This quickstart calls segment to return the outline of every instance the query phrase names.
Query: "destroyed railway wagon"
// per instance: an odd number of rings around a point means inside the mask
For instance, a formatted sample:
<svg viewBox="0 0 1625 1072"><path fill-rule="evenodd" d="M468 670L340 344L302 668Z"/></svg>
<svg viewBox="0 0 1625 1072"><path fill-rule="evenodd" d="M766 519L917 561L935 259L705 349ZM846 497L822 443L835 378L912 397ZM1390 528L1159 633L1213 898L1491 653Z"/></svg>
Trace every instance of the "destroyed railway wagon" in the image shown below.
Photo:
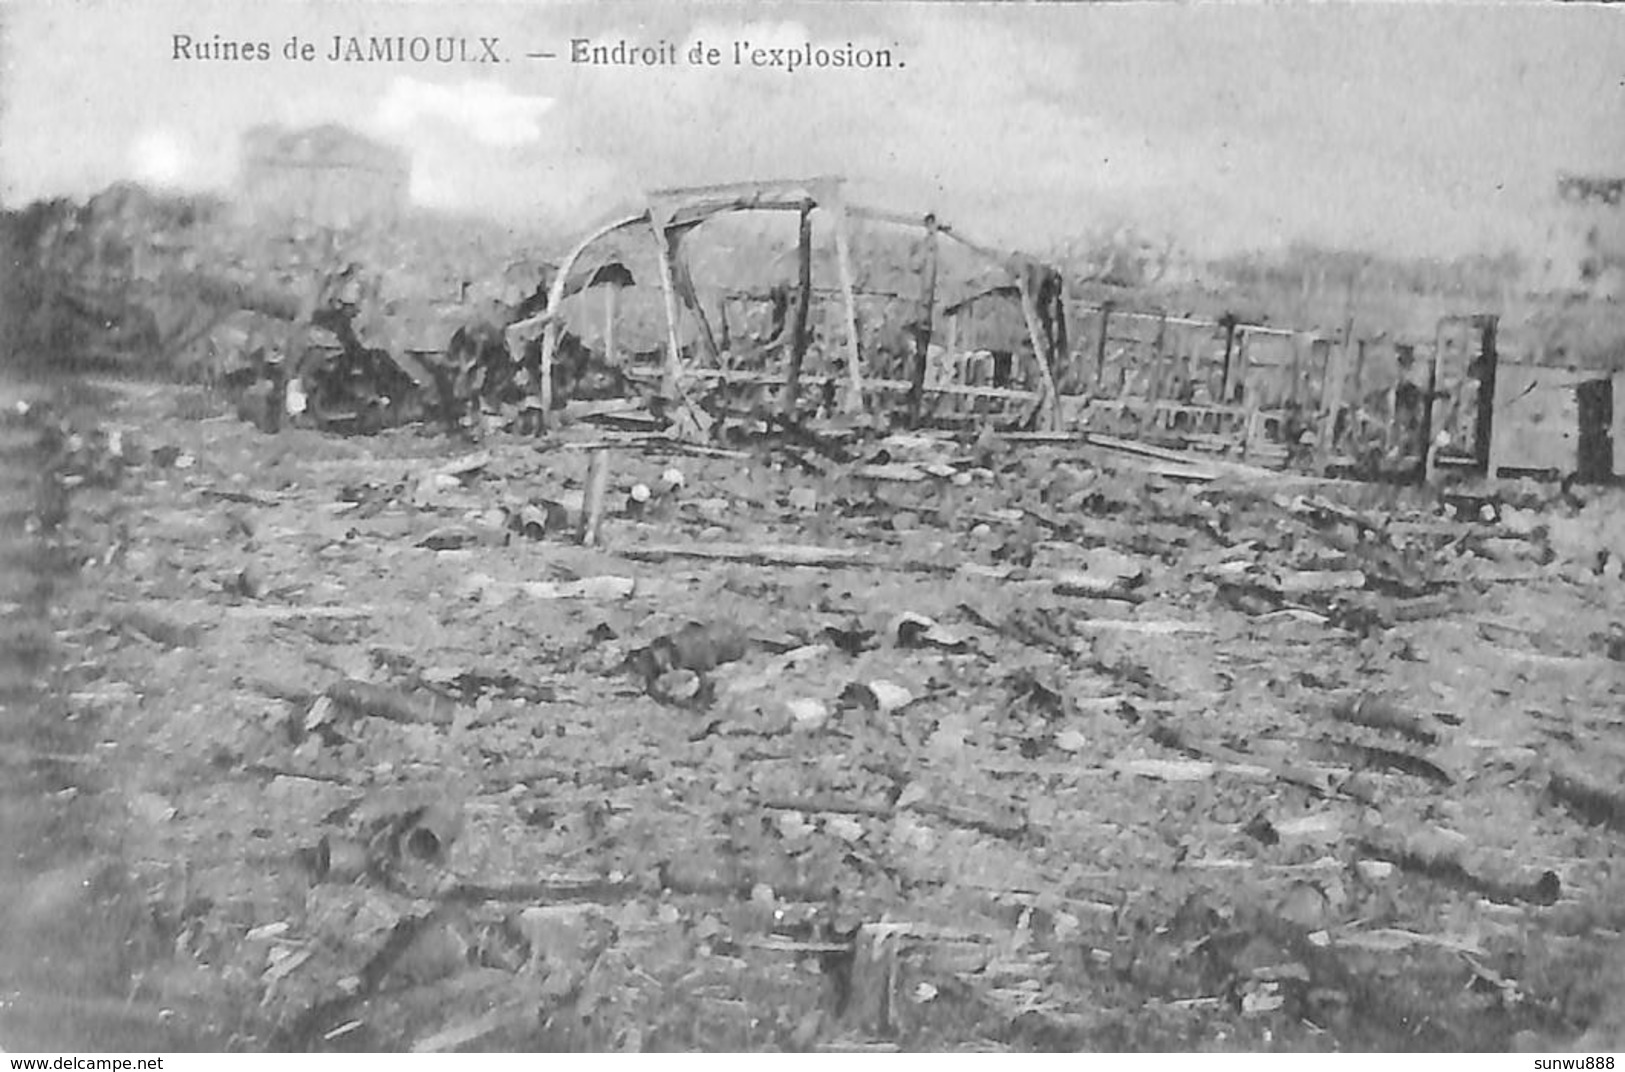
<svg viewBox="0 0 1625 1072"><path fill-rule="evenodd" d="M552 408L550 372L566 330L566 281L582 274L612 239L635 235L652 246L663 311L663 355L643 354L653 362L632 362L631 374L657 377L666 396L680 399L707 384L747 384L778 391L781 409L793 413L806 403L802 391L811 389L846 413L904 404L917 419L927 395L956 395L1021 406L1014 418L1056 427L1059 403L1051 368L1065 342L1060 273L1024 255L1000 253L962 236L930 214L914 218L848 204L839 177L699 187L654 192L646 210L612 221L592 231L564 256L544 314L511 326L509 349L516 352L540 333L542 409ZM730 301L772 301L774 296L733 293L714 318L706 311L687 252L687 238L707 222L729 213L786 212L797 213L796 278L779 296L780 322L768 337L740 336L729 323ZM1017 306L1025 338L1013 349L1024 389L978 384L931 372L937 314L943 243L970 253L997 281L982 291ZM900 323L877 325L860 311L860 299L876 294L860 287L854 265L851 222L916 230L917 293L885 292L906 306ZM825 217L833 243L839 305L823 301L829 289L814 287L814 214ZM603 339L612 359L617 358L617 305L612 294L604 305Z"/></svg>
<svg viewBox="0 0 1625 1072"><path fill-rule="evenodd" d="M1351 323L1331 334L1068 299L1060 272L1027 256L989 250L932 215L904 216L849 204L838 177L658 191L645 209L594 229L556 267L526 260L523 280L469 263L453 274L390 270L404 251L369 247L297 248L289 264L244 260L242 246L211 226L211 207L157 200L137 188L115 187L83 208L48 206L13 223L38 268L27 280L26 333L49 350L113 364L173 362L175 354L202 346L260 376L262 360L281 352L295 378L308 370L309 415L320 427L363 429L428 416L452 400L497 413L551 408L583 393L585 353L628 374L603 377L610 394L640 381L678 405L665 411L695 433L743 396L753 412L820 408L905 414L912 423L990 422L1127 436L1270 464L1313 461L1317 468L1370 473L1535 473L1607 478L1625 471L1625 389L1617 375L1499 361L1496 316L1447 316L1427 338L1358 337ZM771 265L719 290L697 231L715 239L724 217L793 217L795 242ZM332 270L347 262L374 288L350 297L336 294ZM647 300L641 337L636 326L639 289ZM483 360L493 342L505 352L499 361Z"/></svg>
<svg viewBox="0 0 1625 1072"><path fill-rule="evenodd" d="M1064 426L1152 441L1162 445L1238 455L1248 461L1277 465L1290 457L1323 471L1434 480L1447 473L1501 477L1532 475L1606 480L1625 473L1625 374L1504 361L1498 349L1499 317L1482 313L1442 317L1428 338L1358 337L1350 325L1332 335L1242 323L1231 318L1204 320L1103 304L1070 310L1081 340L1056 366Z"/></svg>
<svg viewBox="0 0 1625 1072"><path fill-rule="evenodd" d="M975 242L929 212L915 218L849 204L840 178L657 190L646 208L588 232L564 257L545 313L510 327L509 350L517 353L540 334L542 409L551 409L549 370L568 331L594 334L610 361L624 361L632 378L659 382L663 395L680 400L723 383L776 393L778 409L787 414L820 403L850 413L864 410L906 413L911 424L964 420L1133 434L1280 463L1319 407L1329 351L1326 341L1263 325L1201 320L1108 306L1072 308L1080 330L1069 330L1065 280L1058 270L1024 254L1001 252ZM692 234L720 216L755 212L794 212L798 219L793 276L766 287L725 289L709 307L693 264ZM594 265L626 256L628 238L641 245L659 289L659 337L625 345L623 279L608 286L601 306L566 308L567 280L591 275ZM905 269L877 287L853 247L856 225L885 227L913 235ZM822 217L833 257L819 261L813 221ZM948 264L949 249L969 255L979 271ZM771 311L752 331L751 305ZM835 275L835 287L816 279L815 266Z"/></svg>
<svg viewBox="0 0 1625 1072"><path fill-rule="evenodd" d="M1057 370L1063 421L1069 427L1163 441L1173 445L1230 453L1255 461L1284 461L1291 427L1318 404L1318 386L1325 353L1312 336L1227 318L1214 321L1103 304L1073 308L1081 344L1063 355Z"/></svg>

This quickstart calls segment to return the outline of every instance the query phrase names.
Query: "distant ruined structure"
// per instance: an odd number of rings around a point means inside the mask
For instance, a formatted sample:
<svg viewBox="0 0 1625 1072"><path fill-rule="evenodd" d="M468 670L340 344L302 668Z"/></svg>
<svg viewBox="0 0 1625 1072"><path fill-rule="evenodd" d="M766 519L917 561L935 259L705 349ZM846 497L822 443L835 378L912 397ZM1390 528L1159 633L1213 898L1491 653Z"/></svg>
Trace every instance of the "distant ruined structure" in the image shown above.
<svg viewBox="0 0 1625 1072"><path fill-rule="evenodd" d="M329 124L313 128L292 130L278 126L261 126L250 129L242 137L238 192L244 205L258 213L295 217L320 225L344 228L392 223L407 206L411 162L406 152L370 139L343 126Z"/></svg>

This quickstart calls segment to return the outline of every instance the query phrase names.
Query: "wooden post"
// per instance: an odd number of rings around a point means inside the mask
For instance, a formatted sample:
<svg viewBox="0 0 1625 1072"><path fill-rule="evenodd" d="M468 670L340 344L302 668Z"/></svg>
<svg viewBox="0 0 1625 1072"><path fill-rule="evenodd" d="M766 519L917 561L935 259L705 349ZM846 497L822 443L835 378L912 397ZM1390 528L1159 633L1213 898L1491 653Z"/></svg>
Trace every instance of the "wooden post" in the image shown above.
<svg viewBox="0 0 1625 1072"><path fill-rule="evenodd" d="M1229 405L1233 383L1233 361L1235 354L1235 348L1237 321L1233 315L1227 313L1222 323L1225 330L1225 340L1220 390L1217 401L1222 405Z"/></svg>
<svg viewBox="0 0 1625 1072"><path fill-rule="evenodd" d="M578 533L579 543L588 546L597 546L600 542L608 478L609 449L598 449L591 452L588 475Z"/></svg>
<svg viewBox="0 0 1625 1072"><path fill-rule="evenodd" d="M678 330L679 309L670 250L663 224L652 220L655 232L660 280L663 294L667 326L668 351L663 378L663 393L668 397L676 397L681 373L680 344Z"/></svg>
<svg viewBox="0 0 1625 1072"><path fill-rule="evenodd" d="M1296 404L1299 400L1302 375L1302 337L1295 332L1291 337L1292 347L1292 357L1290 367L1290 390L1287 401L1292 404ZM1312 353L1314 343L1312 339L1309 344Z"/></svg>
<svg viewBox="0 0 1625 1072"><path fill-rule="evenodd" d="M1060 427L1059 410L1059 398L1050 366L1047 342L1041 325L1036 298L1031 285L1030 272L1024 267L1019 267L1017 271L1020 300L1033 348L1034 361L1037 366L1041 388L1040 411L1040 430L1056 430Z"/></svg>
<svg viewBox="0 0 1625 1072"><path fill-rule="evenodd" d="M847 216L843 204L837 203L833 210L838 271L844 299L847 333L847 354L849 370L849 392L843 407L848 414L860 412L863 408L861 361L854 284L847 227Z"/></svg>
<svg viewBox="0 0 1625 1072"><path fill-rule="evenodd" d="M725 293L719 296L717 310L719 334L718 343L720 350L722 368L726 370L732 367L732 333L729 314L730 302L729 296Z"/></svg>
<svg viewBox="0 0 1625 1072"><path fill-rule="evenodd" d="M798 296L791 326L791 350L781 408L786 420L794 416L799 396L799 381L808 344L808 325L812 295L812 265L811 202L804 202L799 213L798 248Z"/></svg>
<svg viewBox="0 0 1625 1072"><path fill-rule="evenodd" d="M1252 381L1251 370L1250 333L1244 330L1238 332L1236 363L1239 367L1235 378L1241 392L1243 412L1243 433L1240 459L1245 461L1250 453L1257 430L1255 426L1258 408L1257 391Z"/></svg>
<svg viewBox="0 0 1625 1072"><path fill-rule="evenodd" d="M960 325L957 311L948 315L945 326L946 331L945 348L950 366L958 370L957 377L959 382L966 386L972 386L968 365L961 353L959 342ZM957 416L974 407L974 399L954 398L949 401L950 412Z"/></svg>
<svg viewBox="0 0 1625 1072"><path fill-rule="evenodd" d="M1345 321L1343 344L1336 348L1328 347L1327 361L1323 374L1320 419L1316 445L1316 463L1322 466L1334 451L1337 419L1342 403L1348 364L1351 353L1354 322L1351 316Z"/></svg>
<svg viewBox="0 0 1625 1072"><path fill-rule="evenodd" d="M1100 321L1095 350L1094 392L1097 396L1102 392L1108 341L1109 322L1113 304L1109 300L1102 303L1099 310Z"/></svg>
<svg viewBox="0 0 1625 1072"><path fill-rule="evenodd" d="M1045 309L1045 327L1050 339L1053 363L1063 367L1069 377L1075 374L1076 366L1071 348L1067 319L1065 279L1057 272L1052 279L1054 289L1051 298L1051 305Z"/></svg>
<svg viewBox="0 0 1625 1072"><path fill-rule="evenodd" d="M542 415L542 424L545 426L551 415L553 398L553 386L552 367L561 336L562 327L556 317L545 326L539 368L540 383L537 385L540 395Z"/></svg>
<svg viewBox="0 0 1625 1072"><path fill-rule="evenodd" d="M1385 394L1386 406L1386 416L1383 433L1382 448L1385 455L1392 450L1399 436L1398 425L1398 401L1400 384L1407 381L1412 374L1409 363L1398 366L1398 356L1401 352L1396 344L1396 359L1397 373L1396 378ZM1414 361L1414 348L1411 352Z"/></svg>
<svg viewBox="0 0 1625 1072"><path fill-rule="evenodd" d="M1163 383L1166 373L1166 348L1167 314L1165 310L1159 314L1158 326L1153 345L1152 364L1145 409L1138 423L1142 434L1149 429L1155 427L1157 410L1157 403L1161 400Z"/></svg>
<svg viewBox="0 0 1625 1072"><path fill-rule="evenodd" d="M1477 382L1474 421L1474 455L1476 464L1488 466L1488 450L1493 438L1496 374L1498 359L1497 335L1499 318L1490 314L1473 318L1473 326L1478 331Z"/></svg>
<svg viewBox="0 0 1625 1072"><path fill-rule="evenodd" d="M1423 417L1422 440L1422 478L1425 483L1433 483L1436 473L1436 448L1434 443L1435 429L1442 425L1440 404L1438 399L1439 365L1444 340L1445 322L1441 320L1437 327L1434 346L1430 362L1427 391L1422 409Z"/></svg>
<svg viewBox="0 0 1625 1072"><path fill-rule="evenodd" d="M603 336L606 360L608 364L615 365L618 361L617 330L619 285L611 283L605 286L603 308Z"/></svg>
<svg viewBox="0 0 1625 1072"><path fill-rule="evenodd" d="M1353 405L1362 406L1363 395L1362 391L1365 367L1367 362L1367 340L1361 338L1356 344L1354 369L1352 375L1351 393Z"/></svg>
<svg viewBox="0 0 1625 1072"><path fill-rule="evenodd" d="M913 325L913 361L908 403L910 427L918 427L932 335L938 268L938 225L934 213L924 216L924 259L922 288L919 307Z"/></svg>

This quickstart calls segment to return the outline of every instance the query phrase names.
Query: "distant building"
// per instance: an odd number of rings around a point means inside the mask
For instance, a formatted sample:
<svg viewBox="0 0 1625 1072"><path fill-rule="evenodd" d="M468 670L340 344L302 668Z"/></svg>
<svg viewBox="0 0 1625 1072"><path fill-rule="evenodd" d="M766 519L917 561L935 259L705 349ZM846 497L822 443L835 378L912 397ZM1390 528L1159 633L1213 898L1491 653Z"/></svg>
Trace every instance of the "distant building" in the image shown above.
<svg viewBox="0 0 1625 1072"><path fill-rule="evenodd" d="M323 226L343 227L391 223L407 207L411 158L402 150L377 142L342 126L332 124L293 131L276 125L251 128L242 137L238 183L239 196L246 206L256 211L301 218Z"/></svg>

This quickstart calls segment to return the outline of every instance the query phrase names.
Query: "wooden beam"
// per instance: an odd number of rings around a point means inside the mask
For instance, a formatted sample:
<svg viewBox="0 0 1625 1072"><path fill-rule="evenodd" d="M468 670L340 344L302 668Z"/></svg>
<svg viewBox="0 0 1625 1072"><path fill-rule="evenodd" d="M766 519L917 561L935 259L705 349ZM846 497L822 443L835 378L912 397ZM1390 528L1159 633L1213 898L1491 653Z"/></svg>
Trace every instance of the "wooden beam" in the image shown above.
<svg viewBox="0 0 1625 1072"><path fill-rule="evenodd" d="M1499 317L1492 315L1474 317L1474 325L1479 331L1478 355L1472 362L1478 369L1474 422L1474 456L1478 464L1487 466L1489 443L1493 436L1496 368L1499 361L1497 337Z"/></svg>
<svg viewBox="0 0 1625 1072"><path fill-rule="evenodd" d="M582 511L578 526L577 538L579 543L586 546L598 546L601 541L608 477L609 449L597 449L590 453L588 475Z"/></svg>
<svg viewBox="0 0 1625 1072"><path fill-rule="evenodd" d="M1095 361L1093 394L1098 395L1102 392L1108 342L1109 321L1113 312L1113 302L1107 301L1097 309L1100 320L1095 350Z"/></svg>
<svg viewBox="0 0 1625 1072"><path fill-rule="evenodd" d="M1303 342L1301 338L1295 337L1292 344L1292 356L1290 377L1291 381L1290 391L1288 399L1289 403L1296 403L1300 401L1303 360L1302 354ZM1309 345L1312 354L1314 344L1312 339Z"/></svg>
<svg viewBox="0 0 1625 1072"><path fill-rule="evenodd" d="M671 258L671 250L662 226L651 221L655 234L658 265L667 325L667 356L664 368L663 391L668 397L676 397L682 370L680 342L678 329L679 307Z"/></svg>
<svg viewBox="0 0 1625 1072"><path fill-rule="evenodd" d="M1253 376L1251 350L1251 331L1242 333L1239 346L1240 382L1244 414L1241 460L1245 461L1253 452L1256 437L1260 434L1262 423L1259 419L1259 402L1257 385ZM1293 342L1295 355L1298 343L1295 338ZM1294 369L1296 366L1296 356L1294 357Z"/></svg>
<svg viewBox="0 0 1625 1072"><path fill-rule="evenodd" d="M721 352L721 367L726 368L731 367L733 346L732 339L732 330L730 322L730 307L731 303L728 295L724 293L718 297L717 314L719 335L718 342Z"/></svg>
<svg viewBox="0 0 1625 1072"><path fill-rule="evenodd" d="M551 412L553 401L553 385L552 368L563 326L555 319L549 319L543 329L543 341L539 365L540 382L537 386L540 396L542 416L541 423L545 428ZM510 356L515 355L515 348L510 344Z"/></svg>
<svg viewBox="0 0 1625 1072"><path fill-rule="evenodd" d="M953 231L945 230L942 233L959 244L983 257L996 263L1003 264L1007 262L1008 257L996 250L973 241Z"/></svg>
<svg viewBox="0 0 1625 1072"><path fill-rule="evenodd" d="M1018 277L1021 305L1033 348L1033 356L1041 383L1040 416L1041 430L1057 430L1060 425L1059 397L1051 369L1047 342L1039 318L1036 296L1033 291L1029 270L1019 270Z"/></svg>
<svg viewBox="0 0 1625 1072"><path fill-rule="evenodd" d="M1153 343L1150 377L1147 389L1147 400L1150 404L1142 414L1138 424L1142 435L1148 430L1148 426L1154 424L1157 403L1161 397L1162 383L1165 371L1167 319L1165 315L1159 321Z"/></svg>
<svg viewBox="0 0 1625 1072"><path fill-rule="evenodd" d="M861 412L863 408L863 382L853 275L849 243L848 222L844 204L838 203L831 210L834 220L838 270L844 299L847 334L847 354L849 378L849 392L843 407L848 414Z"/></svg>
<svg viewBox="0 0 1625 1072"><path fill-rule="evenodd" d="M923 226L922 218L917 215L895 212L857 205L853 205L848 208L852 217L861 219L887 223L904 227L919 228ZM951 232L951 228L945 224L937 223L936 228L946 234Z"/></svg>
<svg viewBox="0 0 1625 1072"><path fill-rule="evenodd" d="M791 328L791 353L781 405L782 414L789 420L795 413L799 396L801 372L809 340L808 323L813 294L812 287L812 240L811 221L812 201L803 204L799 217L797 257L798 271L798 295Z"/></svg>
<svg viewBox="0 0 1625 1072"><path fill-rule="evenodd" d="M1351 350L1354 325L1354 320L1350 317L1345 320L1343 343L1338 347L1329 347L1323 375L1320 405L1321 411L1316 443L1316 461L1322 464L1334 453L1337 416L1342 404L1343 392Z"/></svg>
<svg viewBox="0 0 1625 1072"><path fill-rule="evenodd" d="M1171 326L1216 330L1225 324L1224 320L1211 320L1203 318L1169 315L1164 312L1151 312L1125 308L1114 308L1115 316L1125 320L1154 320L1160 322L1164 320ZM1251 332L1256 335L1286 337L1295 333L1290 329L1269 327L1264 325L1237 321L1237 327ZM1098 305L1084 303L1079 306L1087 313L1095 312L1106 306L1115 306L1114 301L1108 300Z"/></svg>
<svg viewBox="0 0 1625 1072"><path fill-rule="evenodd" d="M1227 405L1232 401L1231 397L1234 377L1234 361L1236 348L1237 322L1233 317L1226 317L1222 323L1225 330L1225 343L1219 400L1223 404Z"/></svg>
<svg viewBox="0 0 1625 1072"><path fill-rule="evenodd" d="M619 557L635 561L660 563L675 558L680 558L776 566L793 566L823 568L870 568L917 572L952 573L958 569L958 563L945 558L900 560L878 556L871 549L831 548L801 544L737 543L714 542L702 544L668 544L619 547L615 552Z"/></svg>
<svg viewBox="0 0 1625 1072"><path fill-rule="evenodd" d="M1431 483L1435 480L1437 468L1436 462L1437 448L1434 441L1438 430L1442 427L1444 415L1442 401L1438 396L1440 361L1444 343L1446 320L1441 320L1437 326L1433 350L1430 362L1427 393L1424 401L1422 477L1425 483Z"/></svg>
<svg viewBox="0 0 1625 1072"><path fill-rule="evenodd" d="M1009 388L982 387L954 384L927 388L927 394L1028 402L1041 401L1042 395L1038 392ZM753 384L783 386L788 378L784 374L744 370L692 369L685 372L685 378L696 381ZM866 379L863 384L869 394L890 393L905 395L911 386L910 381L893 379ZM800 378L802 384L830 385L840 382L841 377L837 375L804 375ZM652 382L656 373L632 369L628 371L629 378L642 382Z"/></svg>
<svg viewBox="0 0 1625 1072"><path fill-rule="evenodd" d="M1351 390L1352 399L1357 407L1364 396L1362 389L1364 384L1368 342L1363 338L1356 341L1355 360Z"/></svg>
<svg viewBox="0 0 1625 1072"><path fill-rule="evenodd" d="M938 229L935 214L927 214L924 219L925 233L923 251L924 258L922 287L917 314L912 325L914 351L911 372L912 386L908 401L910 427L918 426L933 326L938 269Z"/></svg>
<svg viewBox="0 0 1625 1072"><path fill-rule="evenodd" d="M1053 278L1053 287L1045 318L1045 327L1051 341L1052 364L1064 364L1070 370L1073 366L1073 356L1070 344L1064 279L1057 270Z"/></svg>
<svg viewBox="0 0 1625 1072"><path fill-rule="evenodd" d="M618 359L617 337L619 286L611 284L604 287L603 312L603 333L606 361L611 365L616 364Z"/></svg>

